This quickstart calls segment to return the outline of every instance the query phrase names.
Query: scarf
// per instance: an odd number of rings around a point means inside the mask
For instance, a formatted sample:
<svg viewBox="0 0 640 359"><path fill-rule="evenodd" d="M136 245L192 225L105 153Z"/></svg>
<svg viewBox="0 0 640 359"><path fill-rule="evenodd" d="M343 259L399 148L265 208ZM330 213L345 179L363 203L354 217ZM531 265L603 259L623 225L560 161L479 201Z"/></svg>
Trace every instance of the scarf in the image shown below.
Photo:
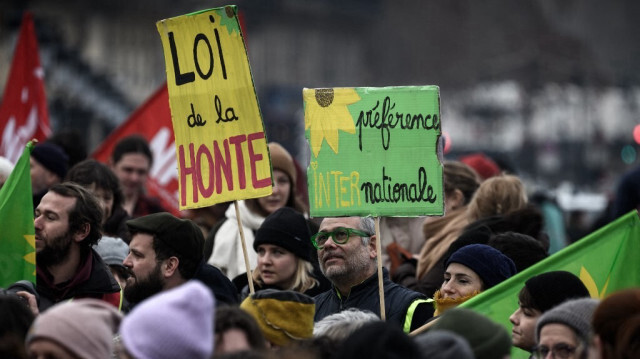
<svg viewBox="0 0 640 359"><path fill-rule="evenodd" d="M434 302L435 308L434 317L440 316L441 314L450 309L456 307L466 301L480 293L480 291L475 291L470 295L458 298L444 298L442 295L440 290L437 290L434 296Z"/></svg>
<svg viewBox="0 0 640 359"><path fill-rule="evenodd" d="M225 213L227 219L221 226L215 236L213 252L207 263L219 268L230 280L241 274L246 272L246 269L236 214L235 205L231 204ZM253 244L255 236L255 232L260 226L265 218L258 214L251 212L246 205L244 201L237 201L246 245L250 268L255 268L257 264L257 255L253 248Z"/></svg>

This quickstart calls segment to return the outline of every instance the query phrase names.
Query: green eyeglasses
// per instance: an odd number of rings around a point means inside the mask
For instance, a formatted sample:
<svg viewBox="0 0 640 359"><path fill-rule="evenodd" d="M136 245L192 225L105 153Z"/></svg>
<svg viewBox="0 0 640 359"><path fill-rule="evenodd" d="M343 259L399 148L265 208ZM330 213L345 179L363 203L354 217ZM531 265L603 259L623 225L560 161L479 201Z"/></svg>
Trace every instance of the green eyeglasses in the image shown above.
<svg viewBox="0 0 640 359"><path fill-rule="evenodd" d="M346 243L352 235L357 235L363 237L370 237L370 235L362 231L356 229L350 228L339 227L330 232L319 232L311 237L312 243L316 249L321 250L323 249L326 242L330 237L333 239L334 243L341 245Z"/></svg>

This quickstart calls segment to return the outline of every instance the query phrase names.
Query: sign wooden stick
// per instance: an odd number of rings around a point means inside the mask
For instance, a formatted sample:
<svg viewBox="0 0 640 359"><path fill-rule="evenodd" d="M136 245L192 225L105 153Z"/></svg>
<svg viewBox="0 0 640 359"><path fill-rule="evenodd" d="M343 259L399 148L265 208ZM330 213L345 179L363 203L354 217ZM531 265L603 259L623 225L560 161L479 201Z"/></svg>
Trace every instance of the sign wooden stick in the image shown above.
<svg viewBox="0 0 640 359"><path fill-rule="evenodd" d="M249 261L245 238L239 209L238 201L235 199L234 204L240 237L244 258L250 293L251 296L255 293L252 279L252 275Z"/></svg>
<svg viewBox="0 0 640 359"><path fill-rule="evenodd" d="M378 282L379 286L380 316L383 321L385 321L385 303L384 298L383 275L382 268L381 249L380 226L380 217L376 217L375 220L376 242L377 258Z"/></svg>

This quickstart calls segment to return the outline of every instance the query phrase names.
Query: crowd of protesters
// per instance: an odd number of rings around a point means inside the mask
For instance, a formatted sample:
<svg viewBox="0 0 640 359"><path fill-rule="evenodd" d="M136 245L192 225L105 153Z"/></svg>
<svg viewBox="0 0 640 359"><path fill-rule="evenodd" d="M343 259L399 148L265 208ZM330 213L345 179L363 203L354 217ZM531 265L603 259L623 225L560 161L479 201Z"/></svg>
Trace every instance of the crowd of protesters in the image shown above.
<svg viewBox="0 0 640 359"><path fill-rule="evenodd" d="M526 279L517 297L518 307L508 319L512 325L509 330L483 314L458 306L549 256L550 248L558 245L539 206L531 202L523 181L513 173L505 173L489 157L479 154L444 162L444 217L382 218L378 235L372 217L309 218L297 163L283 146L269 142L273 173L273 194L267 197L240 201L235 205L224 204L213 212L192 212L176 218L145 192L144 185L154 159L147 141L134 135L116 144L109 165L82 158L71 160L76 153L53 141L36 145L31 157L36 253L36 282L19 281L0 294L0 358L15 358L508 358L515 347L536 358L640 358L640 288L629 288L595 299L579 277L564 271L548 271ZM618 215L639 205L632 174L624 176L615 206ZM0 180L6 180L13 167L0 159ZM244 252L237 237L242 230L248 253ZM236 213L241 213L243 228L239 228Z"/></svg>

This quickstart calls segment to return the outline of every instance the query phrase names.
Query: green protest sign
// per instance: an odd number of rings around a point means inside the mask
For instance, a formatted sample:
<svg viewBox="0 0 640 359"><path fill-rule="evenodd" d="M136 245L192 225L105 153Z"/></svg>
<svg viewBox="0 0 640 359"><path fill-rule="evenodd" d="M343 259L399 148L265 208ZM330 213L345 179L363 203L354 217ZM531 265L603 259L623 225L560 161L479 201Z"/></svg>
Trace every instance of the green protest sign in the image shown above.
<svg viewBox="0 0 640 359"><path fill-rule="evenodd" d="M437 86L411 87L353 88L303 89L305 112L305 134L311 149L311 158L307 173L310 205L310 212L313 217L336 216L414 216L443 214L443 177L438 142L441 132L439 90Z"/></svg>

